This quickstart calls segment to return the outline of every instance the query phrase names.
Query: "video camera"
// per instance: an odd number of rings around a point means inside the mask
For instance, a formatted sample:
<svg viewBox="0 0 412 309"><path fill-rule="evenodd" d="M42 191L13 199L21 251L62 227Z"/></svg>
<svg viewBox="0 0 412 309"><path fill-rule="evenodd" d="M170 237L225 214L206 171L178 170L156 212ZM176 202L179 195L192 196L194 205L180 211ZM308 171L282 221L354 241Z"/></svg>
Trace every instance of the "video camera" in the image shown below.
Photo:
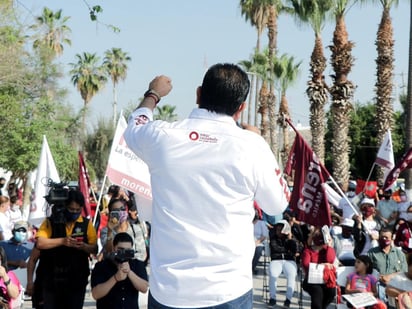
<svg viewBox="0 0 412 309"><path fill-rule="evenodd" d="M123 263L130 260L134 258L135 254L135 250L133 249L118 249L118 250L109 254L109 257L118 263Z"/></svg>
<svg viewBox="0 0 412 309"><path fill-rule="evenodd" d="M44 197L48 204L52 206L52 212L50 218L54 223L66 223L63 211L65 208L68 197L69 189L66 182L55 183L52 179L48 179L47 184L49 188L48 195L44 196Z"/></svg>

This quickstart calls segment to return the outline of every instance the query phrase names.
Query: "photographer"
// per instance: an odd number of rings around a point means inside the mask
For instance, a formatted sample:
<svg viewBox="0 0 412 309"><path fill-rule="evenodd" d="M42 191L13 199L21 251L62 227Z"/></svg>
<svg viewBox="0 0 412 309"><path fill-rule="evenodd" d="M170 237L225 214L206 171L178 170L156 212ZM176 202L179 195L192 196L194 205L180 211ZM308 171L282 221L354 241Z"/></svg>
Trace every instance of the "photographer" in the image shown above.
<svg viewBox="0 0 412 309"><path fill-rule="evenodd" d="M147 275L144 263L134 258L133 239L128 233L123 232L116 234L113 240L113 252L107 254L104 260L96 264L92 272L91 277L92 296L96 301L96 309L111 308L131 308L135 309L138 308L138 292L146 293L148 289Z"/></svg>
<svg viewBox="0 0 412 309"><path fill-rule="evenodd" d="M67 192L67 197L64 202L54 204L51 216L44 220L39 229L36 235L37 242L36 247L41 250L40 257L40 263L36 275L41 279L40 285L42 288L42 295L45 300L44 308L81 309L83 305L89 273L89 255L97 253L97 239L96 232L91 221L81 215L82 210L85 205L85 200L83 194L79 191L75 190L71 190Z"/></svg>

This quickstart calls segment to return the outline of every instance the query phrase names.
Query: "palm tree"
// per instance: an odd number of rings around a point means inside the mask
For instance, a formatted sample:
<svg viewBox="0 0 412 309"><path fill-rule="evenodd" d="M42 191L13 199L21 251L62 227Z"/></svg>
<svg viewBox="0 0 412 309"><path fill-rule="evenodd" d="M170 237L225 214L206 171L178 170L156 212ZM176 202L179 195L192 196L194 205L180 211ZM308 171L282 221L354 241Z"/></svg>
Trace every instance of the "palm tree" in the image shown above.
<svg viewBox="0 0 412 309"><path fill-rule="evenodd" d="M71 80L76 87L78 91L79 91L84 102L82 126L82 130L86 135L86 116L89 103L93 97L95 95L101 90L102 90L107 80L103 67L98 64L100 59L95 53L91 54L91 53L84 52L83 55L76 54L77 63L72 63L68 64L72 67L70 74L72 75Z"/></svg>
<svg viewBox="0 0 412 309"><path fill-rule="evenodd" d="M71 30L66 24L70 17L63 17L61 9L55 12L44 6L43 10L42 15L36 18L36 24L30 27L33 29L41 31L38 39L34 40L33 46L35 49L44 48L50 52L49 57L53 58L62 54L64 49L64 44L71 45L71 40L67 37L71 32Z"/></svg>
<svg viewBox="0 0 412 309"><path fill-rule="evenodd" d="M376 93L376 114L375 123L377 130L377 144L381 146L384 136L388 129L392 129L394 120L393 115L393 101L392 97L393 83L394 59L394 49L393 28L390 13L391 6L398 4L399 0L379 0L383 7L383 10L375 44L376 44L378 56L376 60L377 68L377 80L375 85ZM383 169L379 167L377 170L377 179L382 179L384 174Z"/></svg>
<svg viewBox="0 0 412 309"><path fill-rule="evenodd" d="M110 77L113 85L113 127L116 127L117 121L117 89L116 87L120 80L125 80L127 73L128 68L127 66L127 62L131 61L131 58L124 52L119 48L113 48L105 52L105 56L103 61L103 65L107 73Z"/></svg>
<svg viewBox="0 0 412 309"><path fill-rule="evenodd" d="M324 72L327 64L327 60L324 54L321 32L325 23L327 13L332 7L332 0L289 0L294 8L293 13L297 18L299 23L309 24L315 33L315 41L313 50L311 55L310 68L310 79L306 90L310 103L310 123L312 139L312 148L322 163L324 162L325 152L325 129L326 125L325 120L325 112L324 108L328 99L328 87L325 81Z"/></svg>
<svg viewBox="0 0 412 309"><path fill-rule="evenodd" d="M332 114L333 141L332 146L333 168L333 174L336 181L346 185L349 180L349 173L350 169L349 158L350 147L349 146L349 136L348 136L350 121L350 112L352 109L352 102L355 85L347 79L352 67L354 59L351 53L354 44L348 40L348 34L346 28L344 17L349 5L350 0L336 0L334 4L335 6L333 10L336 21L336 25L333 35L333 44L330 48L332 52L331 57L331 63L335 74L331 76L333 80L333 84L330 90L332 101L332 106L331 110Z"/></svg>
<svg viewBox="0 0 412 309"><path fill-rule="evenodd" d="M260 0L240 0L241 13L243 17L244 16L246 21L250 21L251 25L256 27L257 33L257 40L256 44L255 53L260 53L260 39L268 19L266 7L265 2ZM248 123L251 124L251 119L252 111L251 113L252 103L252 96L254 89L258 87L258 80L256 75L252 74L251 82L251 86L249 94L248 117ZM255 104L254 123L256 126L257 116L257 104ZM258 102L258 91L255 91L255 102ZM248 70L248 72L254 73L253 72Z"/></svg>
<svg viewBox="0 0 412 309"><path fill-rule="evenodd" d="M166 105L168 104L164 105L160 106L162 107L156 106L156 112L158 112L154 115L154 119L157 120L162 120L170 122L176 121L178 117L177 113L176 115L175 112L176 106Z"/></svg>
<svg viewBox="0 0 412 309"><path fill-rule="evenodd" d="M277 79L278 83L280 87L281 97L279 109L278 123L279 123L282 129L283 133L283 147L281 151L281 158L284 167L288 157L290 150L288 132L288 125L285 120L290 118L288 103L287 99L286 94L287 89L295 82L298 76L299 72L299 68L302 62L295 63L294 57L285 54L278 58L277 58L274 64L274 73Z"/></svg>

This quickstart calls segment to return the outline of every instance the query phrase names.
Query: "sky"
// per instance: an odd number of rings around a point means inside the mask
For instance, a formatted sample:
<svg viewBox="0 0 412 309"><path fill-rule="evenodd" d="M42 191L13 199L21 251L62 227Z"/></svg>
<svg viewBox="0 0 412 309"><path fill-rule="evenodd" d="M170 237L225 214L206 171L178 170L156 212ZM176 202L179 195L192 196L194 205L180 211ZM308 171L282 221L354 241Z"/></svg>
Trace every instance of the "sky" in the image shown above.
<svg viewBox="0 0 412 309"><path fill-rule="evenodd" d="M120 48L132 58L129 67L126 80L118 85L118 110L126 107L132 102L137 103L147 89L149 83L155 76L164 74L172 78L173 91L159 103L176 106L176 112L181 119L187 116L195 106L195 90L201 84L203 76L208 67L214 64L223 62L236 63L243 60L249 60L256 45L256 30L242 17L238 0L154 0L150 1L134 0L101 0L94 2L87 0L90 6L99 5L103 8L103 12L98 14L99 24L90 21L87 5L84 0L18 0L16 4L21 12L21 21L26 24L33 24L35 17L41 15L44 5L53 10L62 9L64 15L71 17L67 23L72 31L70 38L72 42L72 46L65 46L64 53L58 60L67 74L60 84L69 91L67 101L78 110L84 105L79 93L72 84L68 73L70 69L69 63L76 62L75 55L85 52L96 53L102 60L105 51L114 47ZM353 54L355 61L353 69L348 77L357 87L353 101L364 103L371 102L374 97L374 86L376 82L376 50L375 41L382 10L381 5L377 2L374 4L352 6L345 19L350 40L354 42ZM305 93L309 72L309 62L314 42L314 35L311 28L298 26L291 17L280 15L278 23L278 53L292 55L298 61L302 61L300 74L295 84L289 88L287 95L292 121L305 126L309 125L309 104ZM409 1L401 0L399 6L391 9L395 40L394 53L395 60L394 81L395 110L399 108L397 97L401 92L406 91L407 78L410 12ZM102 118L112 119L112 85L109 81L103 91L91 99L89 117L91 124ZM331 21L323 29L322 36L324 47L331 44L335 22ZM325 73L327 83L331 82L329 75L333 73L330 64L330 50L325 47L325 55L329 61ZM115 33L103 24L112 25L120 29L120 33ZM267 46L267 34L263 33L260 46Z"/></svg>

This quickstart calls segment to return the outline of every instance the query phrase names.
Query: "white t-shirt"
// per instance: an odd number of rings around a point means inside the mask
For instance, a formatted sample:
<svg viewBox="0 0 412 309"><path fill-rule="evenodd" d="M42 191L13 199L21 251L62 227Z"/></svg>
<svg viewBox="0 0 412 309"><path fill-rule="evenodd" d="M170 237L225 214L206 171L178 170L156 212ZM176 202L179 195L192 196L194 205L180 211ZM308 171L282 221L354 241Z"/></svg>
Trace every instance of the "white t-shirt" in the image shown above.
<svg viewBox="0 0 412 309"><path fill-rule="evenodd" d="M2 231L4 240L8 240L12 238L12 231L13 225L9 218L5 213L1 212L0 213L0 230Z"/></svg>
<svg viewBox="0 0 412 309"><path fill-rule="evenodd" d="M254 237L255 241L259 239L264 236L265 238L266 239L259 244L259 246L263 246L265 245L265 241L267 238L268 240L268 229L266 223L262 220L256 220L258 221L254 223Z"/></svg>
<svg viewBox="0 0 412 309"><path fill-rule="evenodd" d="M405 291L412 291L412 280L407 277L405 273L406 272L401 272L391 278L387 286L391 286L398 289ZM390 305L395 307L396 306L394 297L389 297L389 303Z"/></svg>
<svg viewBox="0 0 412 309"><path fill-rule="evenodd" d="M408 208L412 205L410 201L406 201L408 202L398 202L397 207L398 205L399 219L401 219L408 220L409 218L407 214L407 212Z"/></svg>
<svg viewBox="0 0 412 309"><path fill-rule="evenodd" d="M161 304L172 307L202 307L215 306L238 298L253 288L253 279L250 265L255 249L253 235L254 199L268 215L279 215L286 209L289 190L269 145L256 133L239 128L232 117L209 112L204 109L194 109L187 119L177 122L153 121L146 124L137 124L143 116L153 120L152 110L146 108L140 108L133 112L129 119L128 127L123 135L129 148L148 165L151 176L152 196L151 264L150 287L153 297Z"/></svg>

